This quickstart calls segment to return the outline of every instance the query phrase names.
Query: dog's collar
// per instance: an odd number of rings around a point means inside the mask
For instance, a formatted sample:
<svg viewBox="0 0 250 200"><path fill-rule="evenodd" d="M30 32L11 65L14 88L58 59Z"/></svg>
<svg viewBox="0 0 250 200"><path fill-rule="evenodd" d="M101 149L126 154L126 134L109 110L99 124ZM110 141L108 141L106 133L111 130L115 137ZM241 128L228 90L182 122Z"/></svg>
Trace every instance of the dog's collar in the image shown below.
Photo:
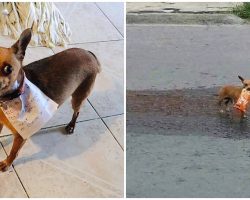
<svg viewBox="0 0 250 200"><path fill-rule="evenodd" d="M0 102L2 102L12 100L18 97L22 94L24 93L25 83L25 74L23 70L21 72L21 80L18 87L12 92L4 95L2 96L0 96Z"/></svg>

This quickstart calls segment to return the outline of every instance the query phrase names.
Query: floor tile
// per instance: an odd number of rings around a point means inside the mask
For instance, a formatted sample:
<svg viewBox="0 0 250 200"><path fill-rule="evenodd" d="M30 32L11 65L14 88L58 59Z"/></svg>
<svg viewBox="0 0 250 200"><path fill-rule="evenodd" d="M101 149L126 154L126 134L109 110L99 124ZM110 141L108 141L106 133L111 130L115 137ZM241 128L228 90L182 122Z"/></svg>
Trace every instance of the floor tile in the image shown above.
<svg viewBox="0 0 250 200"><path fill-rule="evenodd" d="M10 48L12 45L16 43L17 39L15 39L11 36L4 36L0 34L0 47ZM29 48L38 47L42 45L40 45L35 46L30 44L29 44L28 46Z"/></svg>
<svg viewBox="0 0 250 200"><path fill-rule="evenodd" d="M123 36L124 34L124 3L122 2L98 2L97 5L105 14L113 24L119 31Z"/></svg>
<svg viewBox="0 0 250 200"><path fill-rule="evenodd" d="M31 197L122 197L123 193L123 159L124 155L122 150L102 121L98 119L79 123L73 135L62 135L59 129L52 129L40 132L27 141L14 164L19 176L22 180L25 187ZM8 152L10 149L10 137L0 138Z"/></svg>
<svg viewBox="0 0 250 200"><path fill-rule="evenodd" d="M118 115L120 116L115 116L104 118L103 119L108 127L114 135L118 141L121 146L124 147L124 115Z"/></svg>
<svg viewBox="0 0 250 200"><path fill-rule="evenodd" d="M6 127L4 126L0 134L0 136L4 136L12 134L10 130Z"/></svg>
<svg viewBox="0 0 250 200"><path fill-rule="evenodd" d="M69 99L58 109L53 117L44 127L48 127L55 126L63 124L68 124L72 118L73 112L70 99ZM81 121L86 120L99 118L99 117L89 103L87 100L81 108L79 116L77 120L77 121Z"/></svg>
<svg viewBox="0 0 250 200"><path fill-rule="evenodd" d="M91 103L97 111L102 117L111 115L122 114L124 111L124 84L123 80L124 80L123 51L123 41L111 41L113 42L94 43L74 45L70 45L69 47L76 47L86 49L91 51L96 54L102 66L102 72L98 75L92 94L88 97ZM56 53L62 51L63 49L59 47L52 49Z"/></svg>
<svg viewBox="0 0 250 200"><path fill-rule="evenodd" d="M56 197L59 198L63 198L92 197L105 197L106 193L102 189L93 186L87 182L82 178L76 175L59 168L41 160L35 160L31 166L27 166L17 169L20 174L29 194L33 198L52 198ZM30 171L32 173L26 173Z"/></svg>
<svg viewBox="0 0 250 200"><path fill-rule="evenodd" d="M27 197L27 196L17 176L12 167L11 168L9 171L2 173L4 172L0 172L0 197L3 198L23 198ZM6 155L1 145L0 148L0 161L4 160L6 157Z"/></svg>
<svg viewBox="0 0 250 200"><path fill-rule="evenodd" d="M79 3L73 2L75 3L55 3L55 4L61 12L66 21L69 25L71 29L72 33L71 39L71 43L81 43L86 42L103 41L121 39L122 37L116 29L103 14L97 7L94 3L83 3L77 2Z"/></svg>
<svg viewBox="0 0 250 200"><path fill-rule="evenodd" d="M4 36L0 34L0 47L3 47L8 48L12 46L16 41L17 40L15 40L9 36Z"/></svg>
<svg viewBox="0 0 250 200"><path fill-rule="evenodd" d="M97 111L102 117L111 115L122 114L124 111L124 68L123 41L118 41L114 42L108 42L96 44L75 45L81 48L85 48L94 52L99 59L101 63L102 67L102 71L98 77L91 96L90 95L89 99L91 103Z"/></svg>
<svg viewBox="0 0 250 200"><path fill-rule="evenodd" d="M48 57L52 55L53 55L53 51L49 48L43 47L33 47L31 48L27 48L24 60L23 65L26 65L32 62Z"/></svg>

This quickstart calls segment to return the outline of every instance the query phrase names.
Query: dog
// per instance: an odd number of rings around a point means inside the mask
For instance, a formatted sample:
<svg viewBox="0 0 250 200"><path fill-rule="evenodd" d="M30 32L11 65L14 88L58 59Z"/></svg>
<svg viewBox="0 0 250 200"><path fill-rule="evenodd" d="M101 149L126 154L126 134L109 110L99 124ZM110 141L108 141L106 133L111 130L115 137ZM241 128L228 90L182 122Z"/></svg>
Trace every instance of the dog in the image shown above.
<svg viewBox="0 0 250 200"><path fill-rule="evenodd" d="M71 120L65 128L67 134L73 134L75 126L82 104L90 94L93 88L97 75L101 70L101 66L99 61L93 52L78 48L71 48L49 57L36 61L25 66L22 65L26 49L32 37L32 29L29 28L23 31L16 43L9 48L0 47L0 102L10 102L20 97L21 94L25 93L25 89L23 86L24 79L27 79L34 85L47 97L59 107L71 96L72 107L74 112ZM21 135L6 116L1 106L0 113L0 132L4 125L9 129L10 129L14 137L12 148L7 158L0 163L0 171L6 171L11 166L19 151L27 139L22 137Z"/></svg>
<svg viewBox="0 0 250 200"><path fill-rule="evenodd" d="M218 94L219 98L218 105L219 103L219 107L220 105L221 107L223 102L226 107L226 110L229 111L229 103L234 104L236 104L238 100L239 99L243 89L249 92L250 90L250 80L246 80L240 76L237 77L241 80L241 81L243 85L242 86L238 86L228 85L225 86L220 89ZM240 111L241 118L242 117L246 116L244 115L246 114L242 111ZM221 112L224 112L222 109Z"/></svg>

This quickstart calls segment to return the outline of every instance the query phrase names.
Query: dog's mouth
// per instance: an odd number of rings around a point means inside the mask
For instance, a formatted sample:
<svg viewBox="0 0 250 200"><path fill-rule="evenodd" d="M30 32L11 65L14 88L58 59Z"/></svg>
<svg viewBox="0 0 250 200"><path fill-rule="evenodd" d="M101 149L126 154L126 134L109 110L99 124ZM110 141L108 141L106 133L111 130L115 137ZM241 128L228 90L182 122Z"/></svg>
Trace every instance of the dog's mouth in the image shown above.
<svg viewBox="0 0 250 200"><path fill-rule="evenodd" d="M6 77L0 79L0 99L3 101L11 100L18 97L23 93L24 93L24 85L25 75L23 71L21 71L18 76L16 80L12 81L12 80Z"/></svg>
<svg viewBox="0 0 250 200"><path fill-rule="evenodd" d="M10 93L17 89L19 84L18 83L16 80L13 84L12 82L9 78L5 77L7 78L1 78L0 81L0 96L2 96L6 94Z"/></svg>
<svg viewBox="0 0 250 200"><path fill-rule="evenodd" d="M6 89L10 86L10 82L9 78L3 78L0 82L0 90L2 91Z"/></svg>

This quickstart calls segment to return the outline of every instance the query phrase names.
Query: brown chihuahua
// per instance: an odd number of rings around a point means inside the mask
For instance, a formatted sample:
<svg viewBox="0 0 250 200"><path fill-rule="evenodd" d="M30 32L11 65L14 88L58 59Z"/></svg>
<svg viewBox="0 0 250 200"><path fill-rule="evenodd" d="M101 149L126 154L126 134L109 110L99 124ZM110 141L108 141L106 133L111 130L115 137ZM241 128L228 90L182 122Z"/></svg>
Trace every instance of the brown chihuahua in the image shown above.
<svg viewBox="0 0 250 200"><path fill-rule="evenodd" d="M222 87L219 91L219 102L218 102L221 107L223 102L226 107L227 107L227 110L229 110L229 103L234 104L236 103L240 96L243 88L247 90L248 91L250 91L250 80L246 80L240 76L237 77L241 80L241 81L243 84L243 86L237 86L229 85Z"/></svg>
<svg viewBox="0 0 250 200"><path fill-rule="evenodd" d="M68 134L70 134L74 132L75 125L81 105L91 92L97 75L101 69L99 61L92 52L76 48L69 49L49 57L37 61L24 66L22 64L25 54L26 49L31 39L32 33L31 29L25 29L22 33L18 41L10 48L0 48L0 99L11 100L17 97L21 94L23 88L22 84L24 73L28 80L36 86L46 95L60 106L71 96L72 107L74 112L71 120L65 129ZM5 115L2 109L0 109L0 130L2 130L3 125L10 129L14 137L13 145L10 153L4 161L0 162L0 171L6 171L16 158L19 151L26 141L16 130ZM14 87L16 82L19 83L19 87Z"/></svg>

